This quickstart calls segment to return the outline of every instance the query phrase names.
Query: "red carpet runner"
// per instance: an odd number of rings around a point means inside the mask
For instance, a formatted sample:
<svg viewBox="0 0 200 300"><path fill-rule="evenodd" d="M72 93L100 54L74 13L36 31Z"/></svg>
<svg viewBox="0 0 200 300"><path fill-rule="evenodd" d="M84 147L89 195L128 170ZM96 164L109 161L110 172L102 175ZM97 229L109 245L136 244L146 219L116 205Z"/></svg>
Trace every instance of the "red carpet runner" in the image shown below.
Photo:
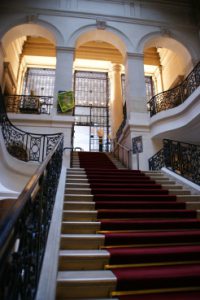
<svg viewBox="0 0 200 300"><path fill-rule="evenodd" d="M101 232L105 234L105 249L110 252L110 260L109 264L106 268L112 270L117 278L117 296L122 300L195 300L200 299L200 222L196 217L196 211L186 209L185 203L180 203L176 201L176 196L169 195L167 190L163 189L162 187L140 171L118 170L104 153L95 153L79 152L80 166L85 168L95 201L95 207L98 212L98 218L101 222Z"/></svg>

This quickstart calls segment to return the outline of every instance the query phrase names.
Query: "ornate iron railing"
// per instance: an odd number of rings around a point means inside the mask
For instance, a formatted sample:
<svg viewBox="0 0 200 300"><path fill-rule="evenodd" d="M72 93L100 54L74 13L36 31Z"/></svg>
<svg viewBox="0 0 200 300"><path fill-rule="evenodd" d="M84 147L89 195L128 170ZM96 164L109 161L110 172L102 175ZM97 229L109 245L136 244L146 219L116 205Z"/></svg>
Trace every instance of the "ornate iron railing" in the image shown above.
<svg viewBox="0 0 200 300"><path fill-rule="evenodd" d="M199 87L200 83L200 62L199 62L192 71L182 83L178 86L172 89L163 92L158 94L151 98L149 102L148 101L148 106L150 111L150 115L151 117L159 112L173 108L181 104Z"/></svg>
<svg viewBox="0 0 200 300"><path fill-rule="evenodd" d="M195 183L200 185L200 145L196 145L183 142L176 141L165 139L163 141L163 148L159 152L149 159L149 164L150 170L158 170L164 166L174 172Z"/></svg>
<svg viewBox="0 0 200 300"><path fill-rule="evenodd" d="M118 141L120 137L126 124L127 116L126 102L125 104L124 102L123 109L123 120L117 131L116 136L116 137Z"/></svg>
<svg viewBox="0 0 200 300"><path fill-rule="evenodd" d="M9 153L16 158L25 161L31 161L42 162L44 159L57 143L59 139L62 134L61 133L57 134L43 134L29 133L22 130L13 125L8 118L6 112L4 105L4 100L2 95L0 93L0 123L3 136L6 147Z"/></svg>
<svg viewBox="0 0 200 300"><path fill-rule="evenodd" d="M14 300L18 299L25 300L34 300L36 293L48 234L58 183L62 164L63 142L63 136L60 136L57 143L29 181L16 201L0 221L0 298L3 300Z"/></svg>
<svg viewBox="0 0 200 300"><path fill-rule="evenodd" d="M51 96L44 96L18 95L9 95L5 96L5 103L7 112L16 113L20 113L39 114L50 114L51 110L53 107L53 97Z"/></svg>
<svg viewBox="0 0 200 300"><path fill-rule="evenodd" d="M149 159L149 170L159 170L163 167L165 166L164 155L164 153L163 148L160 150L154 155Z"/></svg>

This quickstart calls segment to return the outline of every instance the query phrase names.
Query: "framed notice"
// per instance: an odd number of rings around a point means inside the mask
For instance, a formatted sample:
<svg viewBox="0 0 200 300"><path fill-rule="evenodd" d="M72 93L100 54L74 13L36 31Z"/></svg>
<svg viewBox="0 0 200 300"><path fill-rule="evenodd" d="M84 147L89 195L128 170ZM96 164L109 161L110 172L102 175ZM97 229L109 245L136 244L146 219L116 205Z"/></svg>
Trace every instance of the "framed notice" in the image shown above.
<svg viewBox="0 0 200 300"><path fill-rule="evenodd" d="M134 138L132 138L132 144L133 154L142 153L143 151L143 147L142 136L138 136Z"/></svg>

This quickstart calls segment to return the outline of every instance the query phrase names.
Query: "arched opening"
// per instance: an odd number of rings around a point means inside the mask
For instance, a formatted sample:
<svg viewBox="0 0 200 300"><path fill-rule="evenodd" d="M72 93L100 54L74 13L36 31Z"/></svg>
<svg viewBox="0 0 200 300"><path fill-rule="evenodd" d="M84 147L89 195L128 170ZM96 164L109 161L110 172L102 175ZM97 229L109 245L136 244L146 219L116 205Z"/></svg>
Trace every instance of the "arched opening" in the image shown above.
<svg viewBox="0 0 200 300"><path fill-rule="evenodd" d="M76 41L76 45L74 65L74 80L75 102L75 116L74 139L74 147L80 147L88 151L109 151L110 145L110 138L114 136L123 118L123 103L121 85L121 76L124 72L124 64L125 46L122 40L118 36L107 30L92 30L81 35Z"/></svg>
<svg viewBox="0 0 200 300"><path fill-rule="evenodd" d="M3 73L1 83L2 88L6 97L7 112L43 113L47 113L49 114L53 104L53 99L55 75L56 57L56 51L55 49L56 39L53 33L41 25L35 24L24 24L13 27L2 38L1 43L3 50Z"/></svg>
<svg viewBox="0 0 200 300"><path fill-rule="evenodd" d="M192 63L192 59L190 54L186 47L178 41L172 37L163 35L164 36L154 36L143 40L143 48L144 53L154 51L154 58L150 56L146 66L144 66L146 73L151 79L152 91L152 95L157 94L162 92L173 88L179 85L185 78L191 70L193 66Z"/></svg>

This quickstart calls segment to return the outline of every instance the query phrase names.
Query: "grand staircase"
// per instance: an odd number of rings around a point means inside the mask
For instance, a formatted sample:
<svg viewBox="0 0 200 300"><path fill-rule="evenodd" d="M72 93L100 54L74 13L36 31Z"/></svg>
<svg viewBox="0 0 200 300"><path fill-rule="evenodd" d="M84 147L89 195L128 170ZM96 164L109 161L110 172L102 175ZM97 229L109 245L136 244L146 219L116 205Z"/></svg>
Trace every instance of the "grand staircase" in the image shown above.
<svg viewBox="0 0 200 300"><path fill-rule="evenodd" d="M67 170L66 186L63 213L62 232L60 242L59 265L57 280L57 299L98 299L104 300L108 299L131 300L200 300L200 219L200 196L191 194L190 191L175 183L161 172L146 172L118 169L105 153L75 152L73 159L73 168Z"/></svg>

